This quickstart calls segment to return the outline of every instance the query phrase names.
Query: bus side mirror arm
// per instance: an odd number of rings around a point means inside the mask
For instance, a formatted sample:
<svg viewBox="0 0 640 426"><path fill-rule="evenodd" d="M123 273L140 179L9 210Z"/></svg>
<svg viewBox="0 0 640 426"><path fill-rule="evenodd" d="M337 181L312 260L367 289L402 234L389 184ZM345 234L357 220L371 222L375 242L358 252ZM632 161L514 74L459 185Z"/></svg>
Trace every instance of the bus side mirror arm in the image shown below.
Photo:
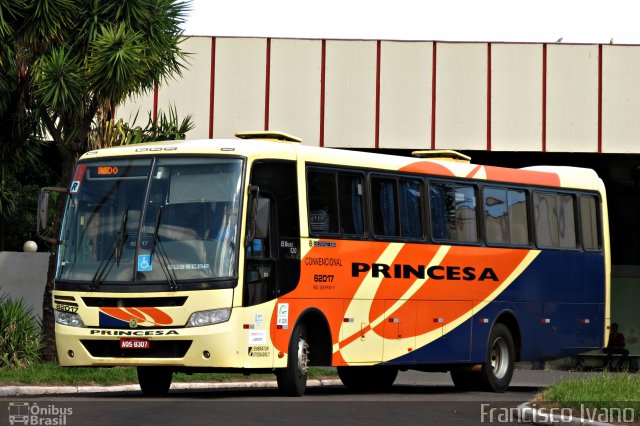
<svg viewBox="0 0 640 426"><path fill-rule="evenodd" d="M56 192L65 194L69 194L67 188L59 187L43 187L40 192L38 198L38 203L36 219L37 221L37 236L41 239L52 244L57 244L59 240L42 235L48 225L49 196L51 192Z"/></svg>

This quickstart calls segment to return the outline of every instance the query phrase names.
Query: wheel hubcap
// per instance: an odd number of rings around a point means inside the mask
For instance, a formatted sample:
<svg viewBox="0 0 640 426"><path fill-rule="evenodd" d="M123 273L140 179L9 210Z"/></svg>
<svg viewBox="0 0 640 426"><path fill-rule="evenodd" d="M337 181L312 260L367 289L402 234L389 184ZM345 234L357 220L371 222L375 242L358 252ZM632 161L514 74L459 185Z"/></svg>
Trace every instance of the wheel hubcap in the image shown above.
<svg viewBox="0 0 640 426"><path fill-rule="evenodd" d="M298 371L300 375L305 375L308 373L309 355L309 346L307 342L300 336L298 343Z"/></svg>
<svg viewBox="0 0 640 426"><path fill-rule="evenodd" d="M503 378L507 373L509 365L509 356L508 347L506 341L502 338L497 338L494 342L492 347L491 356L491 364L495 377L499 378Z"/></svg>

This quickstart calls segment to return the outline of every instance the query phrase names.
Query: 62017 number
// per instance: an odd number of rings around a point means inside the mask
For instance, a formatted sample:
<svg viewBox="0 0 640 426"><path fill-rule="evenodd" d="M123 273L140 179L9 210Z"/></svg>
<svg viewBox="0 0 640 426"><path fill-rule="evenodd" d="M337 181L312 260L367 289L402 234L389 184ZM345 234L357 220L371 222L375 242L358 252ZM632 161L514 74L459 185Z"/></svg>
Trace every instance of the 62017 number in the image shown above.
<svg viewBox="0 0 640 426"><path fill-rule="evenodd" d="M76 306L72 306L61 304L56 304L55 310L63 312L75 313L78 311L78 307Z"/></svg>
<svg viewBox="0 0 640 426"><path fill-rule="evenodd" d="M331 283L334 279L334 275L330 274L314 274L314 282Z"/></svg>

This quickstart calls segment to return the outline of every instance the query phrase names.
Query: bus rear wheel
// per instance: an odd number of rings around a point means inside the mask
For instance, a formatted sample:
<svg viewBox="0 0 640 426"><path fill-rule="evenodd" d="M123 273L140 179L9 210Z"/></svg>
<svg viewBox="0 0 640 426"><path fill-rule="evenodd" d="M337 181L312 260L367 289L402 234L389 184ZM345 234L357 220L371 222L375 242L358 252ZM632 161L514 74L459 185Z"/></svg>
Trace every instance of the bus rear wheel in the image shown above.
<svg viewBox="0 0 640 426"><path fill-rule="evenodd" d="M513 338L509 329L503 324L495 324L491 331L487 351L487 361L482 367L481 375L483 384L483 388L489 391L500 393L504 392L508 388L513 374L515 363L515 352Z"/></svg>
<svg viewBox="0 0 640 426"><path fill-rule="evenodd" d="M341 366L337 368L339 377L345 386L351 389L362 391L382 391L391 387L397 377L398 371L397 367L388 366Z"/></svg>
<svg viewBox="0 0 640 426"><path fill-rule="evenodd" d="M497 323L492 329L489 338L487 348L486 360L482 365L480 371L472 371L464 369L454 370L451 371L451 377L456 387L461 390L468 391L477 390L502 393L508 388L512 377L515 364L515 352L513 340L510 330L503 324Z"/></svg>
<svg viewBox="0 0 640 426"><path fill-rule="evenodd" d="M143 394L147 396L162 396L167 394L171 384L173 371L167 367L157 367L139 366L137 369L138 380Z"/></svg>
<svg viewBox="0 0 640 426"><path fill-rule="evenodd" d="M280 393L287 396L302 396L306 389L310 350L306 328L303 323L299 323L294 327L289 346L289 353L287 367L276 371L277 382Z"/></svg>

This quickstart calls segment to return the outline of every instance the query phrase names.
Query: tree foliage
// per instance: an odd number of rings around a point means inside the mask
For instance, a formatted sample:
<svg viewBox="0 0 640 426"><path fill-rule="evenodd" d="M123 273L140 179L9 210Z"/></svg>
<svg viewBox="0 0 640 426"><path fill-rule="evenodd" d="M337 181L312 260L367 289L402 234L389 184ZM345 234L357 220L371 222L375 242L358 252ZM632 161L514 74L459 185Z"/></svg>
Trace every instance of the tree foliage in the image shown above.
<svg viewBox="0 0 640 426"><path fill-rule="evenodd" d="M188 2L169 0L113 0L109 1L89 0L81 2L69 0L26 0L25 21L17 40L28 52L28 70L40 114L48 132L61 149L64 159L75 160L87 147L86 143L91 129L102 124L96 122L96 118L106 121L112 120L115 107L130 96L140 94L171 78L180 74L185 65L186 53L181 50L182 31L180 26L188 9Z"/></svg>
<svg viewBox="0 0 640 426"><path fill-rule="evenodd" d="M189 8L189 0L0 0L0 139L1 165L12 164L5 156L22 151L20 160L37 154L43 133L56 144L61 156L61 185L66 187L70 183L73 166L81 154L88 149L91 132L113 122L115 108L130 96L141 94L170 79L180 75L186 64L187 54L181 49L182 33L181 25ZM46 327L52 325L50 294L52 287L53 266L51 262L43 308L44 314L43 322ZM5 191L0 187L0 201L9 207ZM50 328L46 335L49 352L52 348L52 333ZM91 144L100 143L107 140L91 138ZM58 209L58 222L63 212ZM51 358L50 353L45 353L45 358Z"/></svg>
<svg viewBox="0 0 640 426"><path fill-rule="evenodd" d="M167 114L160 109L156 118L149 112L147 123L145 127L131 125L121 118L108 120L99 120L101 124L93 128L89 136L89 147L92 149L141 143L156 141L177 140L182 140L186 138L186 133L195 127L191 114L186 116L181 120L178 116L175 106L170 106ZM133 123L137 122L138 115L136 114L132 119ZM100 116L100 110L97 115Z"/></svg>

